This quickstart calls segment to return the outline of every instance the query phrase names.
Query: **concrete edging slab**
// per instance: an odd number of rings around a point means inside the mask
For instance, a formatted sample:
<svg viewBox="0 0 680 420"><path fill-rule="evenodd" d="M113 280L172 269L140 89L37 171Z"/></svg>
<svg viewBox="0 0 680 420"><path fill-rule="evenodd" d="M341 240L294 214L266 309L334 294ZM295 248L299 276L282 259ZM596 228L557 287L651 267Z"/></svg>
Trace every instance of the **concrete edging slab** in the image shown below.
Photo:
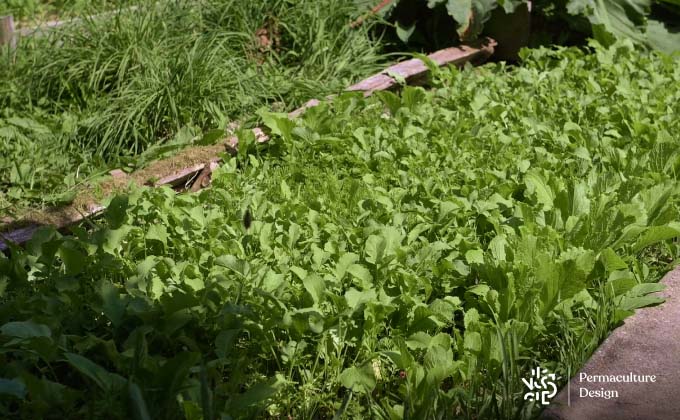
<svg viewBox="0 0 680 420"><path fill-rule="evenodd" d="M680 420L680 266L666 274L660 282L667 287L658 294L667 300L658 306L639 309L631 316L604 341L582 368L558 394L542 413L540 419L549 420ZM619 376L619 382L606 382L594 375L610 375ZM605 397L605 391L609 391L609 398ZM590 379L582 375L591 375ZM591 396L585 396L590 390Z"/></svg>

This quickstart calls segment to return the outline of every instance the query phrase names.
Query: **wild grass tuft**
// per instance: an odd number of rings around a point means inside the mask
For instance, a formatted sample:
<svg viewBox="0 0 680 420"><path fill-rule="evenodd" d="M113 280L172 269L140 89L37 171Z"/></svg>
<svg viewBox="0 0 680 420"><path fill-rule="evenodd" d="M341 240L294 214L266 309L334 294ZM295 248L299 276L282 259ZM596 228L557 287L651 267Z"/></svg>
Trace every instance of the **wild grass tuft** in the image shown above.
<svg viewBox="0 0 680 420"><path fill-rule="evenodd" d="M252 1L218 0L144 2L139 10L131 11L121 8L119 14L105 19L88 19L55 31L47 38L23 39L14 57L4 53L0 70L6 76L0 82L0 90L9 93L0 97L0 127L14 127L9 118L26 118L46 127L41 138L29 129L21 132L33 148L59 144L64 153L53 162L46 156L42 158L46 167L58 168L59 173L74 173L79 164L88 169L79 173L82 178L98 168L136 161L133 157L153 146L170 141L184 127L191 127L195 132L210 128L223 128L228 121L245 119L260 107L267 106L276 110L289 110L309 99L338 91L351 82L377 70L382 60L379 43L369 37L369 28L350 29L348 23L356 13L352 5L340 0L256 0ZM59 186L63 180L44 173L33 173L40 181L32 185L20 184L22 192L41 185ZM0 131L0 155L8 155L10 136ZM25 152L12 152L13 160L29 161L27 148ZM13 181L0 175L0 182L7 188L19 186ZM12 163L0 158L0 172Z"/></svg>

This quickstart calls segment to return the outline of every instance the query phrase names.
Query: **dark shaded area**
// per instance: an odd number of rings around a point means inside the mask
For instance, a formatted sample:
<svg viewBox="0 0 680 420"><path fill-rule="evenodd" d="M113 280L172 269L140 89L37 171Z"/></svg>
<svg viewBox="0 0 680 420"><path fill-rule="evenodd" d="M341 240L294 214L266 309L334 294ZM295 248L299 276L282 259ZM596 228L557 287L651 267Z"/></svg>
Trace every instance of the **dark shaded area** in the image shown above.
<svg viewBox="0 0 680 420"><path fill-rule="evenodd" d="M671 33L680 33L680 6L673 5L673 4L657 2L652 4L650 14L650 18L661 22L667 31Z"/></svg>
<svg viewBox="0 0 680 420"><path fill-rule="evenodd" d="M566 4L566 0L540 0L532 2L531 23L531 34L528 46L534 48L544 46L556 45L574 46L585 45L588 38L592 36L591 26L588 20L584 17L570 15L567 11Z"/></svg>
<svg viewBox="0 0 680 420"><path fill-rule="evenodd" d="M443 4L439 5L432 9L427 6L427 2L420 0L401 0L389 14L386 24L380 24L375 27L375 33L386 42L388 52L415 52L430 53L440 49L460 44L460 40L452 20ZM413 32L406 43L397 34L396 27Z"/></svg>
<svg viewBox="0 0 680 420"><path fill-rule="evenodd" d="M507 13L499 5L483 23L483 29L479 37L488 36L498 41L499 45L494 56L495 60L515 61L520 48L528 46L533 47L547 46L556 44L570 46L585 45L588 38L592 36L590 24L586 18L568 14L565 0L539 0L533 2L531 13L525 4L519 5L513 13ZM387 52L411 52L428 53L470 41L461 39L456 30L456 24L442 3L431 9L426 2L421 0L401 0L388 14L383 22L374 26L374 34L385 41Z"/></svg>

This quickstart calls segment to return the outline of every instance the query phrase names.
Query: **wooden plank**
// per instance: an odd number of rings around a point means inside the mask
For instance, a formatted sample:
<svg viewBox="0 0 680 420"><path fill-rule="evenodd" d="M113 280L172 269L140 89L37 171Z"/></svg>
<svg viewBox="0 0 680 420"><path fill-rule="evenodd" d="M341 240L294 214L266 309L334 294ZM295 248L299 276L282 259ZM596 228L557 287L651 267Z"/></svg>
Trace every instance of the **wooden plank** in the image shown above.
<svg viewBox="0 0 680 420"><path fill-rule="evenodd" d="M348 88L347 91L362 91L367 96L378 90L392 89L399 86L399 82L389 75L404 79L410 83L420 82L430 71L420 59L410 59L389 67L382 72L372 76ZM490 38L480 41L477 45L454 47L438 51L427 56L440 66L451 64L462 64L466 62L480 62L485 60L493 53L496 42ZM151 185L155 187L166 185L177 187L185 183L193 177L201 177L199 187L201 186L220 161L220 157L213 157L209 161L178 170L169 174L163 174ZM33 224L6 233L2 233L0 237L0 252L8 248L2 237L21 245L28 241L41 225ZM87 211L67 216L56 225L59 230L71 225L77 223L102 211L103 207L97 204L90 204ZM308 109L317 105L322 102L313 98L304 105L288 114L292 118L299 116ZM262 143L269 141L269 137L261 128L257 127L252 130L257 142ZM238 139L234 134L225 140L226 149L236 150L238 146ZM120 177L125 177L115 169L112 175ZM229 131L233 132L239 127L230 124ZM327 100L333 100L331 95Z"/></svg>
<svg viewBox="0 0 680 420"><path fill-rule="evenodd" d="M9 44L11 49L14 49L16 46L16 41L14 20L12 15L7 16L0 16L0 46Z"/></svg>
<svg viewBox="0 0 680 420"><path fill-rule="evenodd" d="M301 115L309 108L314 107L320 104L322 102L316 99L312 99L307 102L301 107L289 113L288 116L291 118L295 118Z"/></svg>
<svg viewBox="0 0 680 420"><path fill-rule="evenodd" d="M208 162L201 171L198 175L196 179L193 183L189 190L191 192L197 192L202 189L206 188L210 185L212 176L212 172L219 166L217 162Z"/></svg>
<svg viewBox="0 0 680 420"><path fill-rule="evenodd" d="M187 180L205 167L204 163L188 167L162 177L156 181L151 184L155 187L159 187L163 185L168 185L175 186L180 184Z"/></svg>
<svg viewBox="0 0 680 420"><path fill-rule="evenodd" d="M399 84L398 82L389 75L381 73L370 77L346 89L348 91L364 91L366 96L370 95L373 91L382 90L387 90Z"/></svg>
<svg viewBox="0 0 680 420"><path fill-rule="evenodd" d="M363 91L365 96L371 95L374 91L383 90L389 90L398 87L400 82L398 79L404 79L407 83L416 84L426 76L429 70L426 64L419 59L415 58L398 63L385 69L384 71L347 88L348 91ZM429 55L428 58L440 66L452 64L455 65L467 62L480 62L485 60L492 55L496 45L495 41L489 38L485 38L476 45L462 45L458 47L453 47L438 51Z"/></svg>
<svg viewBox="0 0 680 420"><path fill-rule="evenodd" d="M405 79L410 84L419 84L429 71L428 67L420 59L411 59L394 65L347 88L346 91L363 91L365 96L369 96L375 91L393 89L399 87L399 82L390 75ZM497 44L495 40L487 37L471 45L463 45L440 50L427 56L439 66L451 65L461 65L467 62L482 63L492 55ZM294 118L303 114L307 109L318 105L320 101L316 99L312 99L299 108L289 113L290 118ZM329 96L326 100L332 100L333 96Z"/></svg>

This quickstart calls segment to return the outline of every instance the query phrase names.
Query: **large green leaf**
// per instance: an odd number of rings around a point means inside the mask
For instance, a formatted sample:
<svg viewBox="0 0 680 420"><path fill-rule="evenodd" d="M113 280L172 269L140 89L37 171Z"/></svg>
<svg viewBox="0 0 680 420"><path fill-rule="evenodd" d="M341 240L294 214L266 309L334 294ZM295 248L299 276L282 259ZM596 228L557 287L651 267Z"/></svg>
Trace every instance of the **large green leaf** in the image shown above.
<svg viewBox="0 0 680 420"><path fill-rule="evenodd" d="M647 40L647 44L654 48L669 54L680 51L680 24L676 24L674 27L658 20L652 19L647 20L647 29L646 34ZM680 18L676 18L676 22L680 23ZM680 1L677 2L678 6L680 7Z"/></svg>
<svg viewBox="0 0 680 420"><path fill-rule="evenodd" d="M567 6L568 13L587 17L593 26L593 32L598 41L608 44L612 42L611 34L618 37L623 36L641 42L645 42L644 31L645 17L648 15L652 0L570 0Z"/></svg>
<svg viewBox="0 0 680 420"><path fill-rule="evenodd" d="M236 413L242 412L247 407L262 403L275 395L286 384L286 380L280 375L276 375L276 377L265 382L261 382L253 385L244 393L235 396L229 406Z"/></svg>
<svg viewBox="0 0 680 420"><path fill-rule="evenodd" d="M51 331L49 327L43 324L38 324L31 321L16 321L14 322L9 322L0 327L0 333L7 336L19 338L49 337L51 336Z"/></svg>
<svg viewBox="0 0 680 420"><path fill-rule="evenodd" d="M104 391L110 392L121 387L125 384L125 380L122 376L115 374L109 372L101 366L84 357L74 353L65 353L65 357L70 364L84 375L92 380Z"/></svg>
<svg viewBox="0 0 680 420"><path fill-rule="evenodd" d="M496 0L447 0L446 5L448 13L455 19L458 24L457 31L462 40L473 39L477 37L481 32L484 24L489 18L491 13L500 3ZM507 0L508 5L506 10L514 10L514 6L520 3L520 1Z"/></svg>
<svg viewBox="0 0 680 420"><path fill-rule="evenodd" d="M356 392L369 393L376 387L376 379L374 371L371 365L367 363L360 366L353 366L344 370L338 378L343 386Z"/></svg>
<svg viewBox="0 0 680 420"><path fill-rule="evenodd" d="M315 274L310 274L303 279L303 284L306 290L312 298L315 304L317 304L322 301L325 289L325 283L322 278Z"/></svg>
<svg viewBox="0 0 680 420"><path fill-rule="evenodd" d="M16 379L11 380L4 378L0 378L0 395L10 395L20 399L24 398L26 394L26 388L25 384L20 381Z"/></svg>
<svg viewBox="0 0 680 420"><path fill-rule="evenodd" d="M680 31L677 25L673 26L655 19L650 18L652 0L570 0L567 5L568 12L573 15L585 16L591 23L594 37L603 44L607 45L612 43L616 37L625 37L633 40L640 44L669 53L680 51ZM678 5L677 0L663 0L671 4Z"/></svg>
<svg viewBox="0 0 680 420"><path fill-rule="evenodd" d="M108 206L106 211L105 216L109 224L112 229L118 229L123 223L126 219L127 215L127 209L129 204L129 200L128 196L118 195L113 198Z"/></svg>

